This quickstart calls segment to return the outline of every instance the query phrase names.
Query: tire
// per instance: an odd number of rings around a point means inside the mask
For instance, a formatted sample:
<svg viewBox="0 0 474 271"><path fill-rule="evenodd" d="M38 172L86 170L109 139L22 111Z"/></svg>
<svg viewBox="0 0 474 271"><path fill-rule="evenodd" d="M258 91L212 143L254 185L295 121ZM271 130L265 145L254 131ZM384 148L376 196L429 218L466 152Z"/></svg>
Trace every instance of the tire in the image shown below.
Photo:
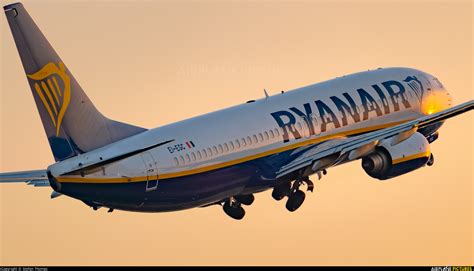
<svg viewBox="0 0 474 271"><path fill-rule="evenodd" d="M285 196L289 196L291 193L291 183L284 183L274 187L272 194L272 196L275 200L279 201L285 197Z"/></svg>
<svg viewBox="0 0 474 271"><path fill-rule="evenodd" d="M288 211L293 212L295 211L301 206L305 199L305 194L303 191L299 190L296 191L296 192L289 196L288 200L286 204L286 207Z"/></svg>
<svg viewBox="0 0 474 271"><path fill-rule="evenodd" d="M245 215L245 210L240 206L236 207L230 206L230 204L226 202L223 207L225 213L232 218L236 220L241 220Z"/></svg>
<svg viewBox="0 0 474 271"><path fill-rule="evenodd" d="M286 196L282 194L279 190L275 189L274 189L272 193L273 200L274 199L278 201L282 200L282 199Z"/></svg>
<svg viewBox="0 0 474 271"><path fill-rule="evenodd" d="M247 195L238 195L234 197L236 200L242 204L247 205L247 206L252 204L254 202L255 198L253 194L249 194Z"/></svg>
<svg viewBox="0 0 474 271"><path fill-rule="evenodd" d="M285 183L280 186L279 188L283 196L289 196L291 193L291 183L289 182L290 183Z"/></svg>

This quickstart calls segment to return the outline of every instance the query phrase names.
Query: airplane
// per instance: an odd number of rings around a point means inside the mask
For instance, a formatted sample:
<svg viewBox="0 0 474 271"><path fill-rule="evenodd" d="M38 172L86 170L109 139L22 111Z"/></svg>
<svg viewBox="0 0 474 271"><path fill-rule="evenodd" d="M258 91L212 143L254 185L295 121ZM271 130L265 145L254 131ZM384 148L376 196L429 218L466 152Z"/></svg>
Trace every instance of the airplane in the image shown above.
<svg viewBox="0 0 474 271"><path fill-rule="evenodd" d="M228 216L239 221L245 214L244 207L254 203L254 194L271 189L274 200L286 199L286 208L291 212L297 210L305 200L304 188L311 193L315 187L309 176L321 178L330 168L360 159L362 168L370 177L381 180L390 179L435 163L429 144L438 138L440 128L447 119L472 110L474 106L473 100L454 106L451 96L438 78L420 70L402 67L380 68L348 75L269 96L265 89L265 97L221 110L152 129L148 129L110 119L100 113L31 18L20 2L3 7L55 160L47 169L4 173L0 174L0 183L22 182L38 187L52 187L51 199L63 195L79 200L95 210L104 207L110 212L117 210L140 212L165 212L220 205Z"/></svg>

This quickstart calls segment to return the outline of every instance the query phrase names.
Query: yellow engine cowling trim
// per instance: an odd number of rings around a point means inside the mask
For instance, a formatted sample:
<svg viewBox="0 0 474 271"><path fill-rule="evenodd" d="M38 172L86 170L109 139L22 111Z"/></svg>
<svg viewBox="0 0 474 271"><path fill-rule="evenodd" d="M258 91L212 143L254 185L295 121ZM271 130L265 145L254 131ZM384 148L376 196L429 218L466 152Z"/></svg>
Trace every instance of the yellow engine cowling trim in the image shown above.
<svg viewBox="0 0 474 271"><path fill-rule="evenodd" d="M392 164L398 164L406 161L413 160L419 158L428 157L432 154L431 153L430 151L426 151L424 152L423 152L415 154L400 158L396 159L392 161Z"/></svg>

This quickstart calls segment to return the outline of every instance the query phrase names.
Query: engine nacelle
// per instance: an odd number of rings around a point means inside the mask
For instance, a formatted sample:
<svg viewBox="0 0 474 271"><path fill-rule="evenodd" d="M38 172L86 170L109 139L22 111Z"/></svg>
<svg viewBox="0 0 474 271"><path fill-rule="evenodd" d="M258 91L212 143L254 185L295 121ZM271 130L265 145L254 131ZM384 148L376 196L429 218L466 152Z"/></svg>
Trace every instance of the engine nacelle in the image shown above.
<svg viewBox="0 0 474 271"><path fill-rule="evenodd" d="M375 151L362 158L362 166L366 173L370 176L377 179L384 180L404 174L424 166L430 158L431 154L429 142L421 133L416 132L405 140L393 146L392 145L392 137L381 142Z"/></svg>

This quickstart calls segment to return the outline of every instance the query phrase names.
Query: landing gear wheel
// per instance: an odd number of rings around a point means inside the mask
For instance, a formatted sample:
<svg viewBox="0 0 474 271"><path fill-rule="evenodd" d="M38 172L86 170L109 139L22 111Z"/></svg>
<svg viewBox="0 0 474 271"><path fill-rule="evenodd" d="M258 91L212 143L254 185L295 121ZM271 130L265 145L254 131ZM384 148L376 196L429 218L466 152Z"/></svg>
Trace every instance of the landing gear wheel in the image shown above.
<svg viewBox="0 0 474 271"><path fill-rule="evenodd" d="M284 183L280 185L273 188L272 196L274 199L278 201L291 194L291 190L290 183Z"/></svg>
<svg viewBox="0 0 474 271"><path fill-rule="evenodd" d="M242 204L247 205L247 206L252 204L254 202L255 198L253 194L248 194L250 195L238 195L234 197L236 201L240 202Z"/></svg>
<svg viewBox="0 0 474 271"><path fill-rule="evenodd" d="M278 191L274 189L272 193L273 200L274 199L278 201L282 200L285 196Z"/></svg>
<svg viewBox="0 0 474 271"><path fill-rule="evenodd" d="M434 163L434 158L433 154L430 154L429 160L428 160L427 164L428 166L432 166Z"/></svg>
<svg viewBox="0 0 474 271"><path fill-rule="evenodd" d="M303 191L299 190L296 191L290 195L286 204L286 207L288 211L293 212L295 211L301 206L305 199L305 194Z"/></svg>
<svg viewBox="0 0 474 271"><path fill-rule="evenodd" d="M234 203L234 205L231 205L228 201L224 203L223 208L224 212L233 219L240 220L245 216L245 211L238 203Z"/></svg>

